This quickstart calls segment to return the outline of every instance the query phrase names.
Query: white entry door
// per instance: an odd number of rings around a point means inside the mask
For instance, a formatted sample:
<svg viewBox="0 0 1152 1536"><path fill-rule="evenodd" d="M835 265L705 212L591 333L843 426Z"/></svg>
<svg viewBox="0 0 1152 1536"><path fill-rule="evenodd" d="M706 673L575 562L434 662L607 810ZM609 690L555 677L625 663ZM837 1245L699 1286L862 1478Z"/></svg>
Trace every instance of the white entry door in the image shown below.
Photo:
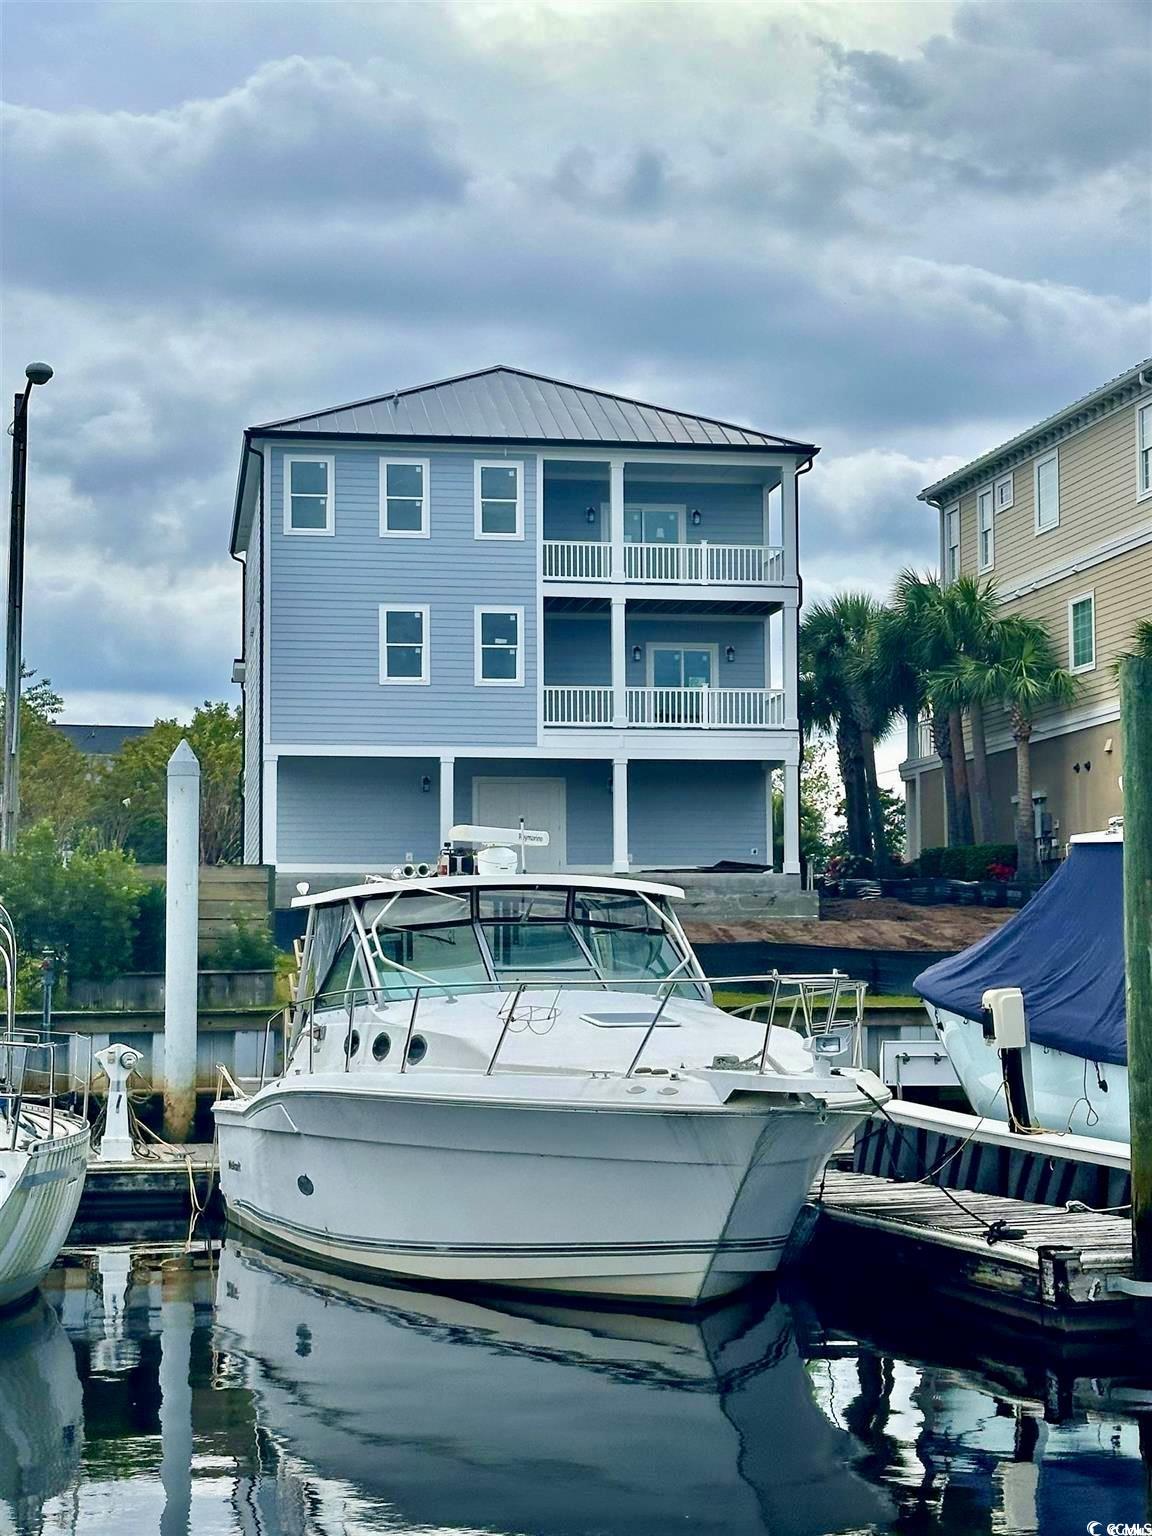
<svg viewBox="0 0 1152 1536"><path fill-rule="evenodd" d="M473 778L473 821L482 826L517 828L522 818L526 829L547 831L551 839L547 848L527 848L526 861L528 872L559 871L566 867L566 786L563 778L520 778L497 776L486 776Z"/></svg>

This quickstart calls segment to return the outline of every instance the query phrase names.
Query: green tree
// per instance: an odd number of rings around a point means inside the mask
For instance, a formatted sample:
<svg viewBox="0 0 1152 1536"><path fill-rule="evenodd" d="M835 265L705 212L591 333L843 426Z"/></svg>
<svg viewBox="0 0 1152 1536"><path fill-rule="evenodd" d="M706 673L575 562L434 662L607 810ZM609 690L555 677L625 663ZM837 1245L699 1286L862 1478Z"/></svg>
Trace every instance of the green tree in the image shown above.
<svg viewBox="0 0 1152 1536"><path fill-rule="evenodd" d="M166 775L168 761L181 739L187 739L201 766L200 857L204 864L228 863L240 858L242 839L241 781L243 749L241 712L225 703L204 702L186 727L174 720L160 720L143 736L127 741L99 781L92 814L93 822L108 843L131 850L143 863L163 862L166 851Z"/></svg>
<svg viewBox="0 0 1152 1536"><path fill-rule="evenodd" d="M997 620L988 628L983 656L957 655L950 664L928 678L930 694L947 706L963 700L976 707L1001 704L1009 713L1016 754L1017 807L1016 816L1017 870L1022 879L1035 879L1036 867L1030 747L1036 713L1046 707L1071 705L1079 691L1078 678L1059 665L1052 642L1044 626L1033 621L1012 617Z"/></svg>
<svg viewBox="0 0 1152 1536"><path fill-rule="evenodd" d="M65 843L73 839L80 824L88 817L92 800L94 773L84 755L61 732L55 722L64 704L47 677L34 682L35 673L25 668L23 676L29 683L22 690L20 705L20 747L19 802L20 824L28 827L47 820L59 842ZM0 730L4 706L0 702Z"/></svg>
<svg viewBox="0 0 1152 1536"><path fill-rule="evenodd" d="M867 787L861 735L852 705L846 669L846 636L829 614L826 604L808 611L800 628L799 707L802 737L806 744L813 731L827 732L834 740L840 779L843 787L847 841L850 852L862 858L871 858L873 849L867 805Z"/></svg>

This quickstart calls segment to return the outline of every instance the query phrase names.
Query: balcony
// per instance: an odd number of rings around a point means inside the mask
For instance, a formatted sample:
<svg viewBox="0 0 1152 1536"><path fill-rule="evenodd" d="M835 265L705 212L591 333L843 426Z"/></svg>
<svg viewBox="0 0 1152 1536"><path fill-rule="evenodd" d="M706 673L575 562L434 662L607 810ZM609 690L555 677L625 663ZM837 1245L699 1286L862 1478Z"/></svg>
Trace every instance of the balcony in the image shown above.
<svg viewBox="0 0 1152 1536"><path fill-rule="evenodd" d="M783 690L758 688L629 687L624 690L626 728L743 730L783 728L785 717L785 696ZM544 690L544 726L554 728L610 728L613 724L613 689L606 685L547 685Z"/></svg>
<svg viewBox="0 0 1152 1536"><path fill-rule="evenodd" d="M545 540L543 546L543 575L546 580L599 582L615 580L647 584L667 583L689 585L761 584L782 582L784 574L783 549L777 546L699 542L627 543L623 545L623 573L614 572L613 547L608 541Z"/></svg>

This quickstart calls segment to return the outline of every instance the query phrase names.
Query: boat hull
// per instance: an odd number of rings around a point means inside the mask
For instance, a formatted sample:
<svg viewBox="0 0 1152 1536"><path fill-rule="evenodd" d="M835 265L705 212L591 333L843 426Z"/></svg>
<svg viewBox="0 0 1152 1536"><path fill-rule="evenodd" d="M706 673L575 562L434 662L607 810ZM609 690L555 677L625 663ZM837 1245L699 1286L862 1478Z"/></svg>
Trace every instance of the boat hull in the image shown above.
<svg viewBox="0 0 1152 1536"><path fill-rule="evenodd" d="M692 1306L729 1293L777 1267L796 1216L827 1157L864 1117L863 1112L820 1114L818 1107L741 1108L573 1108L521 1102L486 1103L284 1088L254 1100L216 1105L222 1188L230 1218L263 1238L342 1268L439 1284L469 1283Z"/></svg>
<svg viewBox="0 0 1152 1536"><path fill-rule="evenodd" d="M1032 1107L1039 1124L1047 1130L1127 1143L1130 1139L1127 1066L1098 1062L1033 1043L1023 1053ZM999 1120L1006 1119L1002 1064L996 1046L985 1039L980 1023L929 1005L929 1013L975 1112Z"/></svg>
<svg viewBox="0 0 1152 1536"><path fill-rule="evenodd" d="M57 1115L57 1121L64 1121L65 1132L31 1144L29 1148L0 1152L0 1170L5 1176L0 1182L0 1307L10 1306L33 1292L55 1261L71 1228L84 1186L89 1146L89 1129L83 1122Z"/></svg>

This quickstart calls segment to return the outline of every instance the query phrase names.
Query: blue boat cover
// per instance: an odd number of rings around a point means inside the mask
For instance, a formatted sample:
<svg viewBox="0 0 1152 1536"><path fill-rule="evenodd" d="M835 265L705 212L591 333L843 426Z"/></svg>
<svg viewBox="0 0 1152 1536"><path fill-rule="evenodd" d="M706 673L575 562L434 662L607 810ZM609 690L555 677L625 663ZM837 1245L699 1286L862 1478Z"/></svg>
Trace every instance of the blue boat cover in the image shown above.
<svg viewBox="0 0 1152 1536"><path fill-rule="evenodd" d="M982 993L991 987L1019 987L1023 993L1031 1041L1101 1063L1127 1064L1124 982L1122 840L1106 842L1071 843L1067 860L1018 914L975 945L928 968L915 979L915 990L932 1005L979 1022Z"/></svg>

